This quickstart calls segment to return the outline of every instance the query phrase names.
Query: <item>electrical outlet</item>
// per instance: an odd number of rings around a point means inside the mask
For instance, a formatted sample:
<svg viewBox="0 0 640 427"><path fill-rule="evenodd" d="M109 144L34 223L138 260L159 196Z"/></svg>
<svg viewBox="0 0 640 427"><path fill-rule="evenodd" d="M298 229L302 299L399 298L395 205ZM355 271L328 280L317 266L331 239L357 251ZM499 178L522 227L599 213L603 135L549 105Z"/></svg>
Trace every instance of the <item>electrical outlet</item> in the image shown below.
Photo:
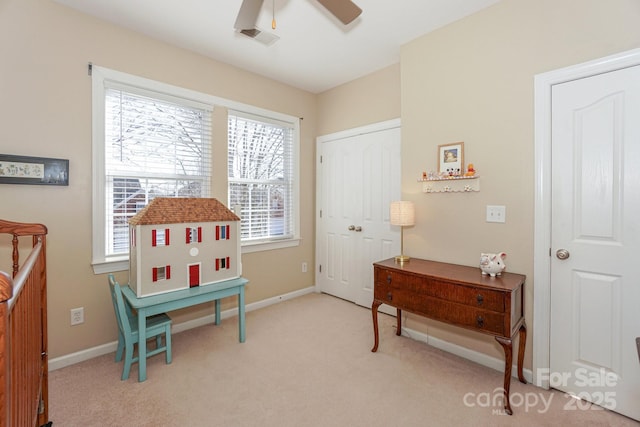
<svg viewBox="0 0 640 427"><path fill-rule="evenodd" d="M497 206L487 205L486 212L486 222L506 223L506 206Z"/></svg>
<svg viewBox="0 0 640 427"><path fill-rule="evenodd" d="M302 272L305 273L308 271L308 266L306 262L303 262L302 265Z"/></svg>
<svg viewBox="0 0 640 427"><path fill-rule="evenodd" d="M84 308L82 307L78 307L80 308L75 308L70 310L70 314L71 326L76 325L84 323Z"/></svg>

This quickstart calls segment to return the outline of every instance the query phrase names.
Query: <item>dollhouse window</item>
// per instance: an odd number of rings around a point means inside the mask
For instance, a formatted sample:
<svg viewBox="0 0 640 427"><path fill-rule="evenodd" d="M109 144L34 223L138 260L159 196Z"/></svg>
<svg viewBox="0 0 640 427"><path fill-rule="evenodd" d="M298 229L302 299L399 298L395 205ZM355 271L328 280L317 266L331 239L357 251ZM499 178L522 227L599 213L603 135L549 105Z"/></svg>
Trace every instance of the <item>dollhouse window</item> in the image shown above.
<svg viewBox="0 0 640 427"><path fill-rule="evenodd" d="M152 272L153 280L154 282L162 280L166 280L170 279L170 266L164 266L162 267L154 267Z"/></svg>
<svg viewBox="0 0 640 427"><path fill-rule="evenodd" d="M216 240L229 240L230 238L230 227L231 226L228 225L224 226L216 226Z"/></svg>
<svg viewBox="0 0 640 427"><path fill-rule="evenodd" d="M202 242L202 227L187 227L186 230L186 243L189 244L198 242Z"/></svg>
<svg viewBox="0 0 640 427"><path fill-rule="evenodd" d="M170 242L169 235L169 229L153 229L152 232L152 246L156 247L157 246L169 246Z"/></svg>
<svg viewBox="0 0 640 427"><path fill-rule="evenodd" d="M216 265L215 266L215 270L218 271L222 269L230 269L230 258L228 257L224 257L222 258L217 258L215 261Z"/></svg>

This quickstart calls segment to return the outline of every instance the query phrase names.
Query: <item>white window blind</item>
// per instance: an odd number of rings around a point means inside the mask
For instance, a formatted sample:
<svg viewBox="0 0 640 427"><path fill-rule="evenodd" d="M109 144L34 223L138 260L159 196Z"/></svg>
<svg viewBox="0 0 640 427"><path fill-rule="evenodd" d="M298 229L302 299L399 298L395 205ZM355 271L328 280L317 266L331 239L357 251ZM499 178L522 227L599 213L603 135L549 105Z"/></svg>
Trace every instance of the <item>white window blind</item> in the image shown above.
<svg viewBox="0 0 640 427"><path fill-rule="evenodd" d="M210 197L211 161L211 107L185 99L105 81L104 165L105 175L105 232L105 256L127 255L128 251L128 219L133 216L152 199L156 197Z"/></svg>
<svg viewBox="0 0 640 427"><path fill-rule="evenodd" d="M294 124L240 112L230 110L228 117L228 176L229 196L228 205L236 209L240 206L241 228L241 239L243 243L259 243L296 238L295 186L294 161Z"/></svg>

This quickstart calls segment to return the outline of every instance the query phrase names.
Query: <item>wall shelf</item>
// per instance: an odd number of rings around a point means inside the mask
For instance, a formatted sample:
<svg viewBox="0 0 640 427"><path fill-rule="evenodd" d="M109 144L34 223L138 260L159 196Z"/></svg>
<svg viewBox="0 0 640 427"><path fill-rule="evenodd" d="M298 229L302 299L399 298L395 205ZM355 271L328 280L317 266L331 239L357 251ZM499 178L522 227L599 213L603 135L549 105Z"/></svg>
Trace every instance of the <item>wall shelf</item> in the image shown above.
<svg viewBox="0 0 640 427"><path fill-rule="evenodd" d="M480 183L479 176L475 176L471 177L456 177L437 179L419 179L418 182L422 182L423 187L422 190L425 193L453 193L476 192L480 192Z"/></svg>

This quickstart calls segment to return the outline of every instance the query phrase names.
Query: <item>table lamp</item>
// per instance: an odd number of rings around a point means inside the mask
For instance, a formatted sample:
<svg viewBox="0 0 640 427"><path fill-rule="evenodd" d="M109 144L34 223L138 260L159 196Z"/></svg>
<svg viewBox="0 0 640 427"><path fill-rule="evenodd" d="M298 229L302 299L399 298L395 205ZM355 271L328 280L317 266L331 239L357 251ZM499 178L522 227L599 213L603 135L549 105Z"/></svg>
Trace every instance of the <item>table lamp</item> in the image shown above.
<svg viewBox="0 0 640 427"><path fill-rule="evenodd" d="M404 255L403 248L403 230L405 226L411 226L415 225L415 212L414 203L410 201L393 201L390 206L390 221L391 225L396 225L401 227L401 255L395 257L395 261L400 263L409 262L410 258L409 256Z"/></svg>

